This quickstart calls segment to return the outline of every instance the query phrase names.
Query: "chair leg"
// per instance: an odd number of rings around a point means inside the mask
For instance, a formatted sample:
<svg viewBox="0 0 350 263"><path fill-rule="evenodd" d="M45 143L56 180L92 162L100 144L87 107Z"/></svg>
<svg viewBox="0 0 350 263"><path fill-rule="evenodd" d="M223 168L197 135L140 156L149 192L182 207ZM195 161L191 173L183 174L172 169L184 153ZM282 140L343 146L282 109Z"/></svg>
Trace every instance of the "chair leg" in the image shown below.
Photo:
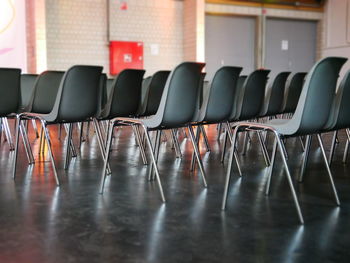
<svg viewBox="0 0 350 263"><path fill-rule="evenodd" d="M340 203L337 192L332 175L330 168L328 164L327 156L326 155L323 144L322 139L320 134L317 134L317 137L319 145L321 149L322 154L325 164L329 178L331 185L334 196L337 206L341 205L340 204Z"/></svg>
<svg viewBox="0 0 350 263"><path fill-rule="evenodd" d="M222 131L222 123L219 123L217 126L217 139L219 142L220 138Z"/></svg>
<svg viewBox="0 0 350 263"><path fill-rule="evenodd" d="M143 162L144 165L147 165L148 163L144 148L142 142L139 129L138 130L138 125L131 125L133 126L134 134L135 134L137 143L139 147L140 152Z"/></svg>
<svg viewBox="0 0 350 263"><path fill-rule="evenodd" d="M98 142L100 150L103 160L105 160L105 149L101 133L100 126L98 124L97 118L96 120L94 117L93 122L93 123L95 130ZM109 163L107 165L107 175L111 174L111 171Z"/></svg>
<svg viewBox="0 0 350 263"><path fill-rule="evenodd" d="M190 170L191 172L194 171L195 167L195 153L194 151L192 152L191 161ZM198 148L199 148L200 135L200 131L198 126L197 126L195 138L196 143Z"/></svg>
<svg viewBox="0 0 350 263"><path fill-rule="evenodd" d="M157 130L156 133L154 145L154 148L149 148L152 149L153 149L153 154L155 157L156 164L157 162L158 164L158 159L160 146L162 133L161 130ZM150 166L148 177L149 182L150 181L154 180L155 175L154 172L154 166L153 161Z"/></svg>
<svg viewBox="0 0 350 263"><path fill-rule="evenodd" d="M114 122L110 121L109 120L108 127L108 131L106 144L105 155L103 170L102 175L100 186L100 194L103 194L104 189L105 181L107 174L107 169L110 153L110 152L112 141Z"/></svg>
<svg viewBox="0 0 350 263"><path fill-rule="evenodd" d="M58 127L58 139L61 140L62 130L62 124L59 124Z"/></svg>
<svg viewBox="0 0 350 263"><path fill-rule="evenodd" d="M306 136L305 149L302 164L299 176L299 180L297 181L302 182L303 180L303 178L305 174L305 171L307 164L309 156L311 143L312 141L312 136L310 135L308 135Z"/></svg>
<svg viewBox="0 0 350 263"><path fill-rule="evenodd" d="M33 119L31 120L32 124L32 125L36 135L36 138L39 138L39 135L36 123L35 119Z"/></svg>
<svg viewBox="0 0 350 263"><path fill-rule="evenodd" d="M277 149L277 142L276 137L274 140L272 156L271 157L271 163L269 168L268 169L268 178L267 178L265 194L268 195L269 195L271 182L272 174L275 162L275 160Z"/></svg>
<svg viewBox="0 0 350 263"><path fill-rule="evenodd" d="M330 167L331 166L333 159L334 155L335 147L336 144L338 131L334 131L333 135L332 140L330 151L328 159L328 163Z"/></svg>
<svg viewBox="0 0 350 263"><path fill-rule="evenodd" d="M207 185L205 173L203 166L203 165L199 152L198 145L196 143L194 134L193 129L191 125L187 125L191 141L193 146L197 161L198 165L200 169L204 185L205 189L207 186Z"/></svg>
<svg viewBox="0 0 350 263"><path fill-rule="evenodd" d="M290 188L293 198L297 212L299 219L300 223L303 224L304 224L304 220L302 215L300 207L295 191L291 177L290 173L285 156L283 149L282 143L277 132L274 132L278 145L279 150L282 158L285 169L286 174Z"/></svg>
<svg viewBox="0 0 350 263"><path fill-rule="evenodd" d="M7 118L3 118L3 124L6 138L9 145L10 151L13 151L14 150L14 146L10 130Z"/></svg>
<svg viewBox="0 0 350 263"><path fill-rule="evenodd" d="M146 139L146 141L150 150L152 162L154 167L156 179L157 179L159 189L162 201L164 202L166 201L164 195L163 188L161 182L157 165L157 162L153 153L153 151L147 128L145 126L141 126L143 127ZM159 138L161 137L159 132Z"/></svg>
<svg viewBox="0 0 350 263"><path fill-rule="evenodd" d="M44 133L44 129L42 128L41 127L40 136L39 146L38 153L39 155L44 153L44 141L45 141L44 137L45 137Z"/></svg>
<svg viewBox="0 0 350 263"><path fill-rule="evenodd" d="M177 130L173 129L171 129L172 140L173 140L175 150L176 154L176 157L182 159L182 155L180 146L179 141L177 135Z"/></svg>
<svg viewBox="0 0 350 263"><path fill-rule="evenodd" d="M234 155L235 161L239 174L240 178L242 175L241 168L239 162L237 151L237 146L236 144L235 146ZM233 137L231 133L230 126L230 125L227 121L226 126L226 127L228 134L228 136L231 142L232 145L233 142ZM236 143L237 145L237 140L236 139Z"/></svg>
<svg viewBox="0 0 350 263"><path fill-rule="evenodd" d="M50 136L44 120L41 120L42 128L43 129L44 129L45 138L47 143L48 149L48 150L50 157L54 172L54 174L57 186L61 185L60 184L57 173L57 171L53 154L51 146Z"/></svg>
<svg viewBox="0 0 350 263"><path fill-rule="evenodd" d="M261 133L261 131L258 131L257 134L259 141L265 162L265 163L267 167L270 166L270 159L267 151L266 146L263 140Z"/></svg>
<svg viewBox="0 0 350 263"><path fill-rule="evenodd" d="M228 136L228 129L229 129L231 128L226 128L224 134L225 132L224 137L224 141L223 148L221 154L221 163L225 162L224 161L226 151Z"/></svg>
<svg viewBox="0 0 350 263"><path fill-rule="evenodd" d="M14 154L13 165L12 178L15 179L16 174L16 170L18 154L19 137L20 135L20 125L21 117L18 115L16 115L16 119L15 140L15 149ZM1 122L0 124L0 127L1 128ZM1 129L0 132L1 134Z"/></svg>
<svg viewBox="0 0 350 263"><path fill-rule="evenodd" d="M204 125L199 125L200 131L202 133L206 147L206 151L209 152L211 151L208 138L205 130L203 126Z"/></svg>
<svg viewBox="0 0 350 263"><path fill-rule="evenodd" d="M232 173L232 166L235 149L235 146L237 138L237 134L239 126L236 126L233 132L232 140L231 145L229 160L228 166L226 174L226 178L225 182L224 191L221 209L225 211L226 207L228 192L230 182ZM228 132L228 129L226 129L226 132Z"/></svg>
<svg viewBox="0 0 350 263"><path fill-rule="evenodd" d="M303 151L305 151L305 146L303 140L301 136L298 137L298 138L301 145Z"/></svg>
<svg viewBox="0 0 350 263"><path fill-rule="evenodd" d="M77 157L77 154L76 149L72 141L72 137L71 140L68 140L68 144L72 152L72 157ZM64 124L65 129L68 137L70 136L68 136L69 132L69 124L65 123L67 124Z"/></svg>
<svg viewBox="0 0 350 263"><path fill-rule="evenodd" d="M67 140L66 149L65 160L64 169L67 170L68 168L71 156L70 145L70 143L72 139L73 124L71 123L69 123L68 126L68 131Z"/></svg>
<svg viewBox="0 0 350 263"><path fill-rule="evenodd" d="M350 140L350 131L348 128L346 129L345 130L347 137L346 144L343 157L343 163L346 163L347 162L347 158L349 146Z"/></svg>
<svg viewBox="0 0 350 263"><path fill-rule="evenodd" d="M243 144L242 155L246 155L247 150L249 133L247 131L245 132L244 133Z"/></svg>
<svg viewBox="0 0 350 263"><path fill-rule="evenodd" d="M29 165L34 163L34 158L30 145L28 138L28 135L25 127L21 121L20 124L20 132L22 137L25 150L28 160Z"/></svg>
<svg viewBox="0 0 350 263"><path fill-rule="evenodd" d="M81 146L82 142L86 141L85 137L84 136L84 122L82 122L81 121L80 126L78 122L79 131L79 148L81 148Z"/></svg>

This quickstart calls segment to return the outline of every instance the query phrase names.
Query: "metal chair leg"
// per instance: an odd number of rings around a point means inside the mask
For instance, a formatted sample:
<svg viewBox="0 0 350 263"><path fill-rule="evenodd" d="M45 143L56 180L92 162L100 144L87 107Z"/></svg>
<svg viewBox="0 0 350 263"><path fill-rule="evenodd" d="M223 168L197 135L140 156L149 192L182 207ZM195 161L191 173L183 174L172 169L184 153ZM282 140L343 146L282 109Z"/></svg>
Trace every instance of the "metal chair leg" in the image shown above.
<svg viewBox="0 0 350 263"><path fill-rule="evenodd" d="M337 192L332 175L330 168L328 164L327 156L326 155L323 144L322 139L320 135L321 134L317 134L317 137L319 145L321 149L322 154L327 171L331 185L335 200L335 201L338 207L340 204L340 203Z"/></svg>
<svg viewBox="0 0 350 263"><path fill-rule="evenodd" d="M103 194L104 189L105 181L107 174L107 167L109 159L111 146L112 141L113 131L114 122L110 121L109 120L108 129L107 141L106 143L105 156L102 175L100 186L100 194Z"/></svg>
<svg viewBox="0 0 350 263"><path fill-rule="evenodd" d="M334 154L337 138L338 131L334 131L333 135L332 140L330 151L328 159L328 163L330 167L331 165L333 160Z"/></svg>
<svg viewBox="0 0 350 263"><path fill-rule="evenodd" d="M94 118L93 121L93 123L95 130L98 142L100 150L103 159L104 161L106 157L105 154L105 149L101 133L100 129L100 125L99 127L97 119ZM111 174L111 171L109 163L107 165L107 175Z"/></svg>
<svg viewBox="0 0 350 263"><path fill-rule="evenodd" d="M37 127L35 119L33 119L31 120L33 128L35 132L36 138L39 138L38 128Z"/></svg>
<svg viewBox="0 0 350 263"><path fill-rule="evenodd" d="M86 141L84 134L84 122L82 122L81 121L80 126L78 122L79 131L79 148L81 148L81 146L82 142Z"/></svg>
<svg viewBox="0 0 350 263"><path fill-rule="evenodd" d="M246 130L246 132L244 132L243 145L242 151L242 155L246 155L248 143L248 138L249 134Z"/></svg>
<svg viewBox="0 0 350 263"><path fill-rule="evenodd" d="M227 198L228 196L228 191L232 173L232 166L235 148L235 146L237 138L237 134L239 126L236 126L233 132L231 147L230 152L228 167L227 169L225 182L224 191L221 209L224 210L226 209ZM228 129L226 129L226 132L228 132Z"/></svg>
<svg viewBox="0 0 350 263"><path fill-rule="evenodd" d="M143 127L146 139L148 145L150 150L152 162L154 167L155 172L156 176L155 174L157 180L160 193L162 201L164 202L166 201L164 195L163 189L160 178L158 169L157 164L155 157L153 153L153 151L147 128L145 126L141 126ZM160 138L160 135L159 136Z"/></svg>
<svg viewBox="0 0 350 263"><path fill-rule="evenodd" d="M303 176L304 178L305 171L307 164L310 151L311 141L312 143L312 137L311 135L307 135L306 137L305 148L304 155L300 172L299 176L299 180L297 181L302 182L303 180Z"/></svg>
<svg viewBox="0 0 350 263"><path fill-rule="evenodd" d="M10 152L14 150L14 146L10 130L7 118L3 118L3 124L6 138L9 145Z"/></svg>
<svg viewBox="0 0 350 263"><path fill-rule="evenodd" d="M235 161L238 171L240 178L242 175L241 168L239 162L237 151L237 141L236 139L236 144L234 148L235 149L234 151L234 155ZM231 132L232 132L230 126L230 125L227 121L226 125L226 129L227 129L228 136L231 142L232 145L233 142L233 136Z"/></svg>
<svg viewBox="0 0 350 263"><path fill-rule="evenodd" d="M349 146L350 140L350 131L348 128L346 129L345 130L347 137L346 144L343 156L343 163L346 163L347 162L347 158Z"/></svg>
<svg viewBox="0 0 350 263"><path fill-rule="evenodd" d="M68 144L71 149L72 153L72 157L77 157L77 152L72 140L72 137L71 140L68 140ZM64 124L64 126L68 137L69 131L69 124L65 123L67 124Z"/></svg>
<svg viewBox="0 0 350 263"><path fill-rule="evenodd" d="M268 178L267 178L265 194L268 195L269 195L271 182L272 174L275 162L276 153L277 149L277 142L276 137L274 140L272 156L271 157L271 163L269 168L268 169Z"/></svg>
<svg viewBox="0 0 350 263"><path fill-rule="evenodd" d="M220 139L220 138L222 131L222 123L219 123L217 126L217 141L221 140Z"/></svg>
<svg viewBox="0 0 350 263"><path fill-rule="evenodd" d="M54 172L54 174L57 186L61 185L60 184L57 173L57 171L53 154L51 146L50 136L44 120L41 120L42 127L44 130L45 138L47 143L48 149L48 150L50 157Z"/></svg>
<svg viewBox="0 0 350 263"><path fill-rule="evenodd" d="M278 145L278 146L283 162L285 168L286 176L287 177L290 188L293 198L297 212L299 219L300 223L303 224L304 224L304 220L302 215L300 207L295 191L291 177L290 173L285 156L283 149L282 143L277 132L274 132Z"/></svg>
<svg viewBox="0 0 350 263"><path fill-rule="evenodd" d="M34 158L30 145L28 138L28 135L25 127L21 121L20 123L20 132L22 137L25 150L28 160L29 165L33 164L34 162Z"/></svg>
<svg viewBox="0 0 350 263"><path fill-rule="evenodd" d="M198 165L200 169L204 185L205 189L207 186L207 185L205 173L203 166L203 164L200 156L199 151L197 144L195 140L195 138L192 126L191 125L187 125L190 137L194 150L197 160Z"/></svg>
<svg viewBox="0 0 350 263"><path fill-rule="evenodd" d="M223 149L222 149L220 162L223 163L224 161L226 151L228 136L228 132L227 130L229 129L225 128L224 140Z"/></svg>
<svg viewBox="0 0 350 263"><path fill-rule="evenodd" d="M192 152L191 161L190 170L191 172L194 171L195 167L195 153L194 151ZM200 130L198 126L197 126L195 138L196 143L198 148L199 148L200 132Z"/></svg>
<svg viewBox="0 0 350 263"><path fill-rule="evenodd" d="M61 140L62 130L62 124L59 124L58 127L58 139Z"/></svg>
<svg viewBox="0 0 350 263"><path fill-rule="evenodd" d="M154 147L150 148L151 151L153 148L153 154L155 157L155 161L157 164L158 160L159 152L161 140L161 132L162 131L158 130L156 132L154 144ZM150 166L148 177L148 180L151 181L153 180L155 175L154 174L154 167L153 161Z"/></svg>
<svg viewBox="0 0 350 263"><path fill-rule="evenodd" d="M13 165L12 178L15 179L16 174L16 170L18 154L19 137L20 135L20 120L21 120L20 116L16 115L16 120L15 139L15 149L14 154ZM1 122L0 124L0 127L1 128ZM1 129L0 132L1 134Z"/></svg>
<svg viewBox="0 0 350 263"><path fill-rule="evenodd" d="M39 155L44 153L44 141L45 141L44 137L45 137L44 133L44 129L42 128L41 127L40 136L39 146L38 153Z"/></svg>
<svg viewBox="0 0 350 263"><path fill-rule="evenodd" d="M140 152L143 162L144 165L147 165L148 163L147 158L145 152L140 134L140 132L138 128L138 125L131 125L133 126L134 134L135 134L137 143L139 147Z"/></svg>
<svg viewBox="0 0 350 263"><path fill-rule="evenodd" d="M259 141L265 162L265 163L267 167L270 166L270 159L267 151L266 146L263 140L261 133L261 131L258 131L257 134Z"/></svg>
<svg viewBox="0 0 350 263"><path fill-rule="evenodd" d="M199 125L200 131L202 133L204 140L206 148L206 151L209 152L211 151L208 138L205 130L203 126L204 125Z"/></svg>
<svg viewBox="0 0 350 263"><path fill-rule="evenodd" d="M305 151L305 145L304 144L303 139L300 135L298 138L301 145L303 151Z"/></svg>
<svg viewBox="0 0 350 263"><path fill-rule="evenodd" d="M176 154L176 157L182 159L182 155L180 146L179 141L177 135L177 130L173 129L171 129L172 140L173 140L175 150Z"/></svg>
<svg viewBox="0 0 350 263"><path fill-rule="evenodd" d="M69 165L71 154L70 147L70 143L72 139L72 135L73 125L74 124L70 123L68 125L68 131L67 140L66 149L65 160L64 169L67 170Z"/></svg>

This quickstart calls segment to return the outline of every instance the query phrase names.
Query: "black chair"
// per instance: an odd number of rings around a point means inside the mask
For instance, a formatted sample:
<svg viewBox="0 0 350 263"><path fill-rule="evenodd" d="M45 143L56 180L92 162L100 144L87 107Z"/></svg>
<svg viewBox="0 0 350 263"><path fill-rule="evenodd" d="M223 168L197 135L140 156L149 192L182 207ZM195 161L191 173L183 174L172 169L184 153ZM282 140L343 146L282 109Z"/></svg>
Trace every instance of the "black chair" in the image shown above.
<svg viewBox="0 0 350 263"><path fill-rule="evenodd" d="M10 150L14 149L12 141L12 137L9 126L7 121L7 117L12 114L15 114L18 110L20 103L20 79L21 69L11 68L0 68L0 128L0 144L1 142L1 135L3 129L9 143Z"/></svg>
<svg viewBox="0 0 350 263"><path fill-rule="evenodd" d="M182 127L188 127L192 143L194 147L201 171L201 173L205 187L206 187L205 173L199 156L199 152L194 140L193 130L190 124L193 118L195 112L198 99L199 89L199 85L201 74L204 64L202 63L185 62L176 67L168 78L166 85L164 89L159 107L155 115L148 118L122 118L118 117L109 121L109 129L105 161L102 175L100 191L102 194L106 177L106 171L111 145L113 131L113 127L120 124L133 126L137 125L142 127L145 133L146 140L150 151L152 162L162 201L165 202L165 199L157 165L157 161L156 157L159 153L160 135L160 131L166 129L172 129ZM152 145L149 135L149 131L156 131L155 146Z"/></svg>
<svg viewBox="0 0 350 263"><path fill-rule="evenodd" d="M282 113L294 113L301 93L305 77L308 74L304 72L300 72L295 74L294 74L292 78L287 82L286 87L286 95L285 104L282 109Z"/></svg>
<svg viewBox="0 0 350 263"><path fill-rule="evenodd" d="M52 94L48 96L48 100L52 100L55 103L51 109L48 104L34 96L31 112L22 113L18 115L16 129L16 144L13 173L13 177L15 178L18 151L19 129L22 119L33 118L40 120L45 134L45 138L47 143L56 182L59 186L59 180L51 147L51 142L49 133L47 127L49 125L61 123L69 123L66 151L66 156L65 163L69 162L70 154L69 146L72 140L72 124L78 122L83 122L96 115L99 102L99 85L102 69L102 67L96 66L86 66L78 65L72 67L65 72L58 89L57 95ZM41 106L41 113L32 113L38 110L38 106ZM60 74L58 73L56 78L60 78ZM37 80L40 81L47 81L45 79Z"/></svg>
<svg viewBox="0 0 350 263"><path fill-rule="evenodd" d="M275 138L270 168L267 181L266 194L269 193L272 171L275 161L276 152L278 146L282 160L299 219L300 223L303 224L304 220L301 212L300 207L294 188L290 173L284 153L283 148L282 137L292 137L306 135L316 134L320 145L330 181L336 204L340 204L336 190L326 157L320 133L328 120L336 87L337 80L340 69L347 60L346 58L332 57L328 57L316 63L307 76L297 107L292 119L275 119L266 123L240 122L236 123L233 136L233 142L231 146L229 166L228 167L222 205L222 209L225 210L231 174L231 170L234 150L237 138L237 132L240 130L250 129L259 130L266 130L272 132Z"/></svg>

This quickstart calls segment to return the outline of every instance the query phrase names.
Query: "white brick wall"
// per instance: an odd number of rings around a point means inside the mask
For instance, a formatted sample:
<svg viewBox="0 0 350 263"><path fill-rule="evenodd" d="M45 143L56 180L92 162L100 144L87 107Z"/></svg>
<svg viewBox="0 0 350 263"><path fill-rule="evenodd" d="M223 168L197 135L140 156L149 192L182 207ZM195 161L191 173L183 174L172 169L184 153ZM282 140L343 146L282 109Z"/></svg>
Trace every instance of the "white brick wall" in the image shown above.
<svg viewBox="0 0 350 263"><path fill-rule="evenodd" d="M120 1L110 0L110 39L124 41L140 41L144 42L144 67L146 70L146 76L152 74L156 71L164 69L172 69L183 60L183 52L182 48L183 40L183 2L171 0L127 0L128 8L126 11L120 9ZM159 55L151 55L151 44L157 44L159 48Z"/></svg>
<svg viewBox="0 0 350 263"><path fill-rule="evenodd" d="M75 64L85 64L100 65L104 66L104 72L107 72L109 67L108 58L106 6L106 1L98 0L46 0L46 22L47 68L54 70L65 70Z"/></svg>

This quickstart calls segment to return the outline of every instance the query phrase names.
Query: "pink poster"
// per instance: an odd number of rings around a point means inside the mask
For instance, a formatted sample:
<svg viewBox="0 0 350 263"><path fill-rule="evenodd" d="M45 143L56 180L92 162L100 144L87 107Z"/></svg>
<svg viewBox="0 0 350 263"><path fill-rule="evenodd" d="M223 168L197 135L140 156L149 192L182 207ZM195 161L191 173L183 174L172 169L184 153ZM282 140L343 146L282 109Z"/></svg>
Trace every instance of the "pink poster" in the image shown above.
<svg viewBox="0 0 350 263"><path fill-rule="evenodd" d="M26 44L25 21L25 0L0 0L0 67L12 67L21 68L22 72L26 72Z"/></svg>

